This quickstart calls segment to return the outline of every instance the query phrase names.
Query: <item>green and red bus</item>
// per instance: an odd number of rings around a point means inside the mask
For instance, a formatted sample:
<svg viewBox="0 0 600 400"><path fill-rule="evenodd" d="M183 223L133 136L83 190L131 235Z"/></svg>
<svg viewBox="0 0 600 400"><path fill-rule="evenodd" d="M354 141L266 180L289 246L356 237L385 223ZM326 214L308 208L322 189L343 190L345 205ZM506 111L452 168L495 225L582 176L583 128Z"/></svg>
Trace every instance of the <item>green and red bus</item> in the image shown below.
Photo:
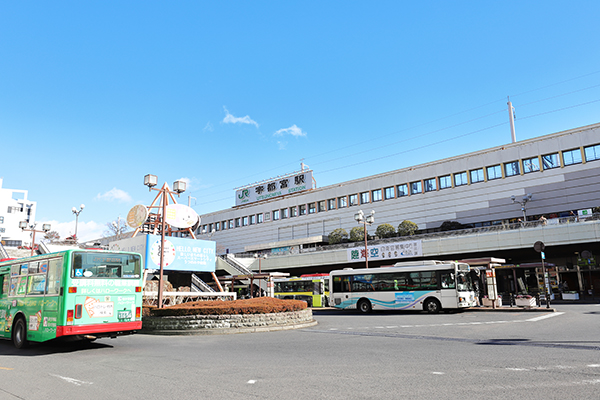
<svg viewBox="0 0 600 400"><path fill-rule="evenodd" d="M11 339L17 348L25 347L30 342L42 342L59 338L84 339L92 340L103 337L113 337L134 333L142 327L141 317L143 277L141 256L136 253L73 249L59 252L0 262L0 338Z"/></svg>

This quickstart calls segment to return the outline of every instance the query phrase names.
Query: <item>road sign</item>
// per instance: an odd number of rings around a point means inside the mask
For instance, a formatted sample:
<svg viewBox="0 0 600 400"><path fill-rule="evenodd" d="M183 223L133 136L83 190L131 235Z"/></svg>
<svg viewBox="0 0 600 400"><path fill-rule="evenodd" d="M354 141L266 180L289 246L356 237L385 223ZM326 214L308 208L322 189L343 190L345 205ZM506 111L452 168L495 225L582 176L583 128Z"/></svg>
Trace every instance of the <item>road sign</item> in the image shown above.
<svg viewBox="0 0 600 400"><path fill-rule="evenodd" d="M540 241L536 241L538 242L535 242L534 247L535 251L540 252L544 251L545 247L544 243Z"/></svg>

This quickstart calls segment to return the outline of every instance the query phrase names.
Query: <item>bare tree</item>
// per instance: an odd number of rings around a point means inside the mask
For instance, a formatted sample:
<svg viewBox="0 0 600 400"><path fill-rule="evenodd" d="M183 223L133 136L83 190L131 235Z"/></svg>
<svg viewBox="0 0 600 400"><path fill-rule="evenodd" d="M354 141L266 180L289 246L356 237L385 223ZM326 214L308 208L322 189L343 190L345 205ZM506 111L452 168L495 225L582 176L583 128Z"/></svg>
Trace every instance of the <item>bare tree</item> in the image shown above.
<svg viewBox="0 0 600 400"><path fill-rule="evenodd" d="M116 220L106 223L107 230L105 230L103 236L105 237L116 236L118 237L129 230L129 226L127 225L125 220L120 218Z"/></svg>
<svg viewBox="0 0 600 400"><path fill-rule="evenodd" d="M45 239L49 240L52 242L54 242L59 241L60 237L59 233L56 231L50 231L45 233Z"/></svg>

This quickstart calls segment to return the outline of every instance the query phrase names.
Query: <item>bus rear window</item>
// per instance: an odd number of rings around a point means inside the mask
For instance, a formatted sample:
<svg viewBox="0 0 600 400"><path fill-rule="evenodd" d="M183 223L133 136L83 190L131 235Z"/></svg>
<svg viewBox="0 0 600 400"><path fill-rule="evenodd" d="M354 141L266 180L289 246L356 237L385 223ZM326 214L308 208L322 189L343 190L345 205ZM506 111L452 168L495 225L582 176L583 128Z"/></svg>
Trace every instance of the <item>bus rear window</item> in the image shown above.
<svg viewBox="0 0 600 400"><path fill-rule="evenodd" d="M73 266L71 274L72 278L84 279L86 278L139 279L141 275L141 261L139 256L130 254L92 253L73 253Z"/></svg>

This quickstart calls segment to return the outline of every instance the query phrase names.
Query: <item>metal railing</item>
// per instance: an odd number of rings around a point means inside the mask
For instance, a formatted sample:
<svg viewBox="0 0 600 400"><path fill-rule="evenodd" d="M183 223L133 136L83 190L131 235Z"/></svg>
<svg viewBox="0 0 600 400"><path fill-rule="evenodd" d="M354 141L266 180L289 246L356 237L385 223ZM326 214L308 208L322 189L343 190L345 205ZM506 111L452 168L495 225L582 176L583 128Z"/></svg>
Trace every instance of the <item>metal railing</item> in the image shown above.
<svg viewBox="0 0 600 400"><path fill-rule="evenodd" d="M234 292L163 292L162 297L163 295L162 302L163 306L173 305L199 301L222 300L236 300L238 295ZM148 306L158 306L158 292L144 292L143 297L143 305Z"/></svg>
<svg viewBox="0 0 600 400"><path fill-rule="evenodd" d="M531 221L511 223L505 223L481 227L436 232L422 233L409 236L399 236L390 238L369 240L368 243L373 245L404 241L446 238L480 234L528 229L537 229L559 225L582 223L600 220L600 212L586 217L573 216ZM300 249L300 253L308 253L344 249L357 247L364 248L364 242L348 242L331 245L324 245L304 249ZM269 257L289 256L286 254L269 254ZM251 256L251 253L238 253L237 256Z"/></svg>

